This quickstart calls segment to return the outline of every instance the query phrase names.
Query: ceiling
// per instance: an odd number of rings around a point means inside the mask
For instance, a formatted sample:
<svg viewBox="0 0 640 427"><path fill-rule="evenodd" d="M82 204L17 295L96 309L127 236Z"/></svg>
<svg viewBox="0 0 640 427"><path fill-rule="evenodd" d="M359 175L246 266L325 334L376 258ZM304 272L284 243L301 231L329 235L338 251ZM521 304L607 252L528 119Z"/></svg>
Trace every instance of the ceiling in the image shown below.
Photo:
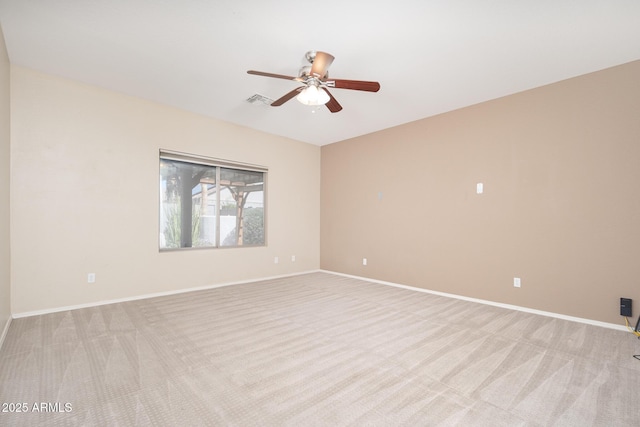
<svg viewBox="0 0 640 427"><path fill-rule="evenodd" d="M316 2L281 0L0 0L0 18L11 63L81 81L281 136L318 145L324 145L635 60L640 59L640 0L425 0L369 1L327 0ZM334 78L379 81L382 89L377 93L332 89L332 93L345 109L332 115L325 107L306 107L293 99L279 108L245 101L256 93L275 100L297 86L295 82L246 74L249 69L296 76L307 50L322 50L336 56L329 73Z"/></svg>

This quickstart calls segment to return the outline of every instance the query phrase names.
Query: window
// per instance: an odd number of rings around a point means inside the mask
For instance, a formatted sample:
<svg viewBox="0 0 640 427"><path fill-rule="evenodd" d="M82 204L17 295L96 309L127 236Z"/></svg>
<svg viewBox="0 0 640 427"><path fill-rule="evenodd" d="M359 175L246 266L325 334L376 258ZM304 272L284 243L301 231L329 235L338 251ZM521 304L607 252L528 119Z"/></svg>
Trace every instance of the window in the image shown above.
<svg viewBox="0 0 640 427"><path fill-rule="evenodd" d="M239 164L221 160L167 151L160 151L160 212L159 246L161 250L188 248L234 247L241 246L265 246L265 190L266 168L260 166Z"/></svg>

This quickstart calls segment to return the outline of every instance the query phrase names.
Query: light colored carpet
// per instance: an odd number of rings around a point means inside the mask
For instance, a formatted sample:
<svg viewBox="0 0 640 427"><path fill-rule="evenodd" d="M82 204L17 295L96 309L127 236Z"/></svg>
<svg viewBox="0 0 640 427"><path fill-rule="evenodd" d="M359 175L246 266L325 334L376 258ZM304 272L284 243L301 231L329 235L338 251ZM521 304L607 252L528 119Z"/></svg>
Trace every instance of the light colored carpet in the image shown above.
<svg viewBox="0 0 640 427"><path fill-rule="evenodd" d="M516 426L520 425L605 426L640 426L640 362L631 356L640 353L640 340L628 333L417 292L324 273L311 274L13 320L0 355L0 403L27 403L27 413L0 412L0 425L81 425L350 426ZM33 405L43 402L51 412L33 412Z"/></svg>

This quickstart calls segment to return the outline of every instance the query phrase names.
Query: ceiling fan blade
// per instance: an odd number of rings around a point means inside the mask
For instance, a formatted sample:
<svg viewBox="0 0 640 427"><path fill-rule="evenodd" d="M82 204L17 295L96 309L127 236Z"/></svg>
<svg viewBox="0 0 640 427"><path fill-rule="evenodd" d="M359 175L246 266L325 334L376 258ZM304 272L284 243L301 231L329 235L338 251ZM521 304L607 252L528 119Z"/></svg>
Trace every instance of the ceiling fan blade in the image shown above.
<svg viewBox="0 0 640 427"><path fill-rule="evenodd" d="M300 93L305 87L306 86L302 86L295 89L289 92L280 98L271 103L271 106L275 107L283 105L283 104L291 99Z"/></svg>
<svg viewBox="0 0 640 427"><path fill-rule="evenodd" d="M329 110L333 113L335 113L341 111L343 107L338 103L338 102L326 88L322 87L321 89L325 91L329 96L330 100L325 104Z"/></svg>
<svg viewBox="0 0 640 427"><path fill-rule="evenodd" d="M315 77L322 78L326 75L328 69L334 60L334 56L324 52L319 51L315 53L315 57L312 64L310 75Z"/></svg>
<svg viewBox="0 0 640 427"><path fill-rule="evenodd" d="M360 90L361 91L377 92L380 88L380 84L378 82L368 81L351 80L339 79L333 79L323 82L326 86L331 87L342 89Z"/></svg>
<svg viewBox="0 0 640 427"><path fill-rule="evenodd" d="M248 70L247 73L249 74L268 77L284 79L289 80L299 81L301 80L297 77L290 76L278 74L264 72L252 70Z"/></svg>

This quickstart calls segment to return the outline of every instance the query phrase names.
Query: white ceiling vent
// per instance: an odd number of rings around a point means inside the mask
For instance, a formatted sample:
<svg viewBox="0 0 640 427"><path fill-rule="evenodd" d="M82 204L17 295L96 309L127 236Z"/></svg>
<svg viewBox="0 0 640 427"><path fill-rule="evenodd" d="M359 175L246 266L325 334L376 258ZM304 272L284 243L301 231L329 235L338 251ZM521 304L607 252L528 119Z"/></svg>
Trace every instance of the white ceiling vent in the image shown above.
<svg viewBox="0 0 640 427"><path fill-rule="evenodd" d="M272 105L271 104L274 100L265 96L258 94L254 94L246 100L248 102L252 104L258 104L256 105L263 104L268 106Z"/></svg>

